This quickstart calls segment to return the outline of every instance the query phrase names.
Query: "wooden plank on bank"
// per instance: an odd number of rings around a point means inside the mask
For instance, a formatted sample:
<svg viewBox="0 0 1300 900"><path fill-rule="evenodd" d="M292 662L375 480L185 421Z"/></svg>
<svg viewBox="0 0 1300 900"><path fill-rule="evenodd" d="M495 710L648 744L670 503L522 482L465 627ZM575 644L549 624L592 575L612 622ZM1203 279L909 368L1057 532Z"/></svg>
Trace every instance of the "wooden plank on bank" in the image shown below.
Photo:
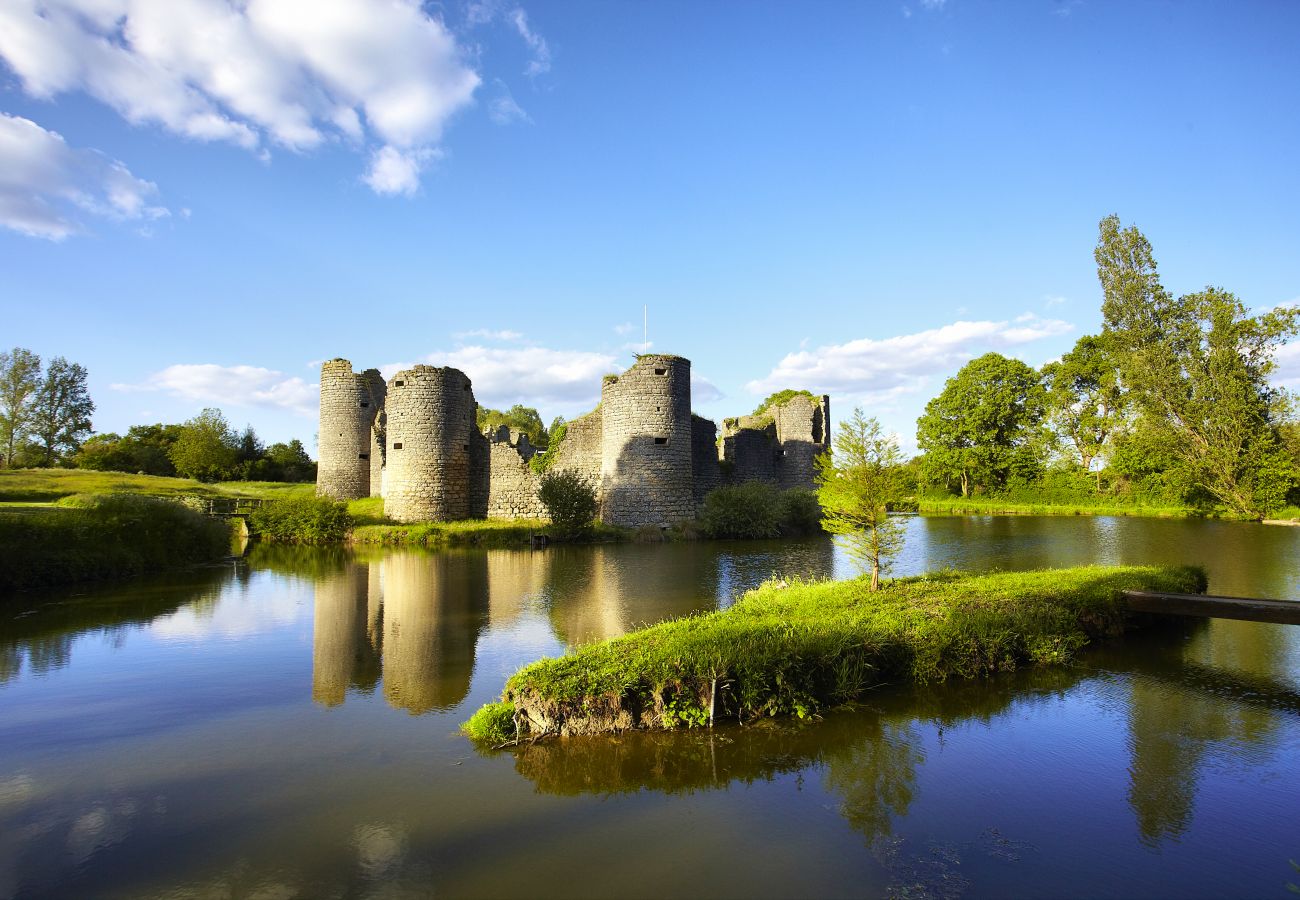
<svg viewBox="0 0 1300 900"><path fill-rule="evenodd" d="M1190 594L1166 593L1131 590L1122 592L1131 609L1142 612L1189 616L1221 618L1283 624L1300 624L1300 602Z"/></svg>

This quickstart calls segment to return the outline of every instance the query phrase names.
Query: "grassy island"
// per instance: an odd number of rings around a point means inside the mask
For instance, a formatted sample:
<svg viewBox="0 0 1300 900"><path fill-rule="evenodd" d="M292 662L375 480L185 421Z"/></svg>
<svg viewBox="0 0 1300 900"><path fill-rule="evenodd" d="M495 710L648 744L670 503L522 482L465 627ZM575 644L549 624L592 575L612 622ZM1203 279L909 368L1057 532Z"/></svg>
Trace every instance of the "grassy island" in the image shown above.
<svg viewBox="0 0 1300 900"><path fill-rule="evenodd" d="M780 714L806 718L825 706L851 701L880 685L903 680L929 682L956 676L973 677L1026 665L1062 664L1092 639L1120 634L1135 621L1119 595L1125 589L1203 592L1207 581L1202 570L1188 567L1085 567L983 575L952 573L894 580L874 594L864 578L840 582L770 583L745 595L728 610L666 622L524 667L507 682L501 703L485 705L465 726L466 734L481 743L498 744L522 736L590 734L641 728L656 729L701 726L721 718L747 720Z"/></svg>

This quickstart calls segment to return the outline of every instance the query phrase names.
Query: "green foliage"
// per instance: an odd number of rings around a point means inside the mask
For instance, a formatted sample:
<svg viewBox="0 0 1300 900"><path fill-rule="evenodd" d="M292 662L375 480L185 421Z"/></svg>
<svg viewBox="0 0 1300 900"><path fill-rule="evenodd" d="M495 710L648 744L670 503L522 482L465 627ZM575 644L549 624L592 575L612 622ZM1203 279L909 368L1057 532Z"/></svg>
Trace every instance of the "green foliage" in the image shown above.
<svg viewBox="0 0 1300 900"><path fill-rule="evenodd" d="M753 415L758 416L768 409L783 406L791 400L797 397L806 397L816 405L819 401L810 391L806 390L785 389L771 394L755 409Z"/></svg>
<svg viewBox="0 0 1300 900"><path fill-rule="evenodd" d="M558 458L559 449L567 434L568 425L562 418L558 418L553 422L549 435L549 441L544 453L534 455L530 461L530 467L534 473L541 474L549 470Z"/></svg>
<svg viewBox="0 0 1300 900"><path fill-rule="evenodd" d="M706 495L700 517L702 528L708 537L750 539L773 538L781 533L780 495L778 489L764 482L753 481L735 485L716 488Z"/></svg>
<svg viewBox="0 0 1300 900"><path fill-rule="evenodd" d="M65 499L61 507L24 514L0 513L0 592L89 580L130 577L154 571L212 560L230 554L231 533L226 522L200 514L176 502L137 495L76 495Z"/></svg>
<svg viewBox="0 0 1300 900"><path fill-rule="evenodd" d="M515 711L512 704L503 702L486 704L474 713L470 719L461 726L461 731L475 743L487 747L496 747L514 740L517 735L515 724Z"/></svg>
<svg viewBox="0 0 1300 900"><path fill-rule="evenodd" d="M217 481L232 474L237 458L235 439L220 409L206 408L199 415L185 422L176 440L169 450L169 456L179 475L205 482Z"/></svg>
<svg viewBox="0 0 1300 900"><path fill-rule="evenodd" d="M24 434L31 418L31 400L40 384L40 373L41 361L39 356L23 348L16 347L11 351L0 352L0 450L3 454L4 466L14 466L17 445Z"/></svg>
<svg viewBox="0 0 1300 900"><path fill-rule="evenodd" d="M706 495L698 523L705 535L711 538L759 539L808 535L820 532L821 509L813 492L799 489L784 491L764 482L753 481L717 488Z"/></svg>
<svg viewBox="0 0 1300 900"><path fill-rule="evenodd" d="M566 469L557 471L547 471L541 476L538 496L551 521L553 536L562 539L570 539L587 534L599 510L595 490L588 478L575 470Z"/></svg>
<svg viewBox="0 0 1300 900"><path fill-rule="evenodd" d="M1045 451L1040 423L1044 416L1045 391L1037 373L1022 362L991 352L970 362L946 382L941 394L929 402L918 423L917 442L924 455L926 474L931 482L959 484L962 496L969 496L975 486L991 489L1000 486L1014 473L1029 473L1040 467Z"/></svg>
<svg viewBox="0 0 1300 900"><path fill-rule="evenodd" d="M322 497L292 497L268 502L253 511L249 518L249 530L257 539L287 543L315 545L342 542L354 524L345 503Z"/></svg>
<svg viewBox="0 0 1300 900"><path fill-rule="evenodd" d="M1102 219L1095 257L1103 293L1104 335L1112 342L1123 382L1141 416L1141 422L1176 460L1184 478L1239 515L1256 518L1281 501L1300 478L1300 471L1291 465L1277 428L1285 414L1286 396L1268 384L1275 349L1300 331L1300 307L1280 308L1252 317L1235 295L1214 286L1176 299L1161 285L1151 245L1136 227L1121 228L1117 215Z"/></svg>
<svg viewBox="0 0 1300 900"><path fill-rule="evenodd" d="M816 461L817 499L823 511L822 528L837 538L857 564L871 575L871 590L878 590L882 572L887 572L892 558L902 549L905 526L888 515L888 504L899 496L898 474L903 461L896 440L885 434L875 417L867 418L858 407L849 419L842 423L834 439L834 452L820 455Z"/></svg>
<svg viewBox="0 0 1300 900"><path fill-rule="evenodd" d="M41 464L48 467L61 460L65 454L74 453L83 439L90 433L92 426L90 418L96 408L88 393L86 369L78 364L70 363L62 357L54 357L47 366L46 373L32 399L28 428L40 453Z"/></svg>
<svg viewBox="0 0 1300 900"><path fill-rule="evenodd" d="M811 715L824 705L852 700L881 683L905 679L926 682L1005 671L1024 664L1060 664L1092 639L1117 634L1132 623L1119 593L1126 588L1194 593L1205 590L1205 573L1193 568L1085 567L1072 569L981 575L952 574L895 580L873 593L866 580L766 585L746 595L728 610L666 622L527 666L507 682L504 699L545 713L554 725L592 717L602 710L640 710L641 725L671 727L700 717L695 708L706 707L716 682L715 714L720 717Z"/></svg>
<svg viewBox="0 0 1300 900"><path fill-rule="evenodd" d="M540 448L548 445L548 433L537 410L517 404L504 412L480 406L477 409L476 418L480 433L489 427L494 430L502 425L527 434L532 446Z"/></svg>
<svg viewBox="0 0 1300 900"><path fill-rule="evenodd" d="M1124 423L1124 398L1120 384L1117 364L1105 337L1083 336L1076 343L1075 347L1058 361L1043 367L1043 378L1047 387L1047 407L1050 420L1060 438L1068 445L1084 470L1090 471L1095 461L1104 457L1114 434Z"/></svg>
<svg viewBox="0 0 1300 900"><path fill-rule="evenodd" d="M176 470L170 458L170 449L180 435L183 426L158 424L132 426L124 437L113 434L94 435L84 442L73 461L76 467L90 470L128 472L160 476L175 476Z"/></svg>

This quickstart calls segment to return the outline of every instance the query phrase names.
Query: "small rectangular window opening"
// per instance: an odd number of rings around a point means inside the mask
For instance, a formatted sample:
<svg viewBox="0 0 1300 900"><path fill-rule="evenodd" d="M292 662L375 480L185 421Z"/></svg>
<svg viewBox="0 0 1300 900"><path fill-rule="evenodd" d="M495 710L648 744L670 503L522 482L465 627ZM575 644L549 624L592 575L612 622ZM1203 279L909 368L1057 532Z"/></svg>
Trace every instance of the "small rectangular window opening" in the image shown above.
<svg viewBox="0 0 1300 900"><path fill-rule="evenodd" d="M359 459L364 460L368 460L370 457L370 453L359 453Z"/></svg>
<svg viewBox="0 0 1300 900"><path fill-rule="evenodd" d="M404 381L402 380L398 380L394 382L394 386L399 387L404 386Z"/></svg>
<svg viewBox="0 0 1300 900"><path fill-rule="evenodd" d="M403 444L400 442L396 442L398 443L394 443L393 448L395 450L400 450L403 448Z"/></svg>
<svg viewBox="0 0 1300 900"><path fill-rule="evenodd" d="M463 449L467 451L471 448L469 444L463 444Z"/></svg>
<svg viewBox="0 0 1300 900"><path fill-rule="evenodd" d="M360 403L360 407L362 408L366 408L370 405L368 401L361 401Z"/></svg>
<svg viewBox="0 0 1300 900"><path fill-rule="evenodd" d="M661 376L666 375L666 368L656 368L654 371L656 375Z"/></svg>
<svg viewBox="0 0 1300 900"><path fill-rule="evenodd" d="M668 439L665 437L656 437L653 442L657 445L665 445L668 443Z"/></svg>

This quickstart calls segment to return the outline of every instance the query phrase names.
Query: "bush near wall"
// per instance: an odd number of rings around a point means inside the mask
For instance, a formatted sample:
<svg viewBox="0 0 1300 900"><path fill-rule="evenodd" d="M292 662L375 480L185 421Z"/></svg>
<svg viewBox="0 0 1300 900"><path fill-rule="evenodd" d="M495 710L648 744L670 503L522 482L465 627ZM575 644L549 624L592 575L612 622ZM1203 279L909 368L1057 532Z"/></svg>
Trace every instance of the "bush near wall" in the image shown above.
<svg viewBox="0 0 1300 900"><path fill-rule="evenodd" d="M256 539L288 543L316 545L343 542L352 527L353 521L345 503L322 497L295 497L286 499L270 501L252 512L249 518L249 530Z"/></svg>
<svg viewBox="0 0 1300 900"><path fill-rule="evenodd" d="M705 534L713 538L735 538L750 539L808 535L820 531L821 511L814 492L796 489L783 492L770 484L755 481L733 486L720 487L706 495L700 521Z"/></svg>
<svg viewBox="0 0 1300 900"><path fill-rule="evenodd" d="M573 470L546 471L540 478L538 496L552 523L551 529L553 536L563 539L582 536L590 530L599 509L594 488L588 478Z"/></svg>
<svg viewBox="0 0 1300 900"><path fill-rule="evenodd" d="M0 513L0 593L91 580L130 577L174 567L210 561L231 554L231 532L227 522L200 514L172 501L136 495L77 495L63 499L59 507L22 513Z"/></svg>

